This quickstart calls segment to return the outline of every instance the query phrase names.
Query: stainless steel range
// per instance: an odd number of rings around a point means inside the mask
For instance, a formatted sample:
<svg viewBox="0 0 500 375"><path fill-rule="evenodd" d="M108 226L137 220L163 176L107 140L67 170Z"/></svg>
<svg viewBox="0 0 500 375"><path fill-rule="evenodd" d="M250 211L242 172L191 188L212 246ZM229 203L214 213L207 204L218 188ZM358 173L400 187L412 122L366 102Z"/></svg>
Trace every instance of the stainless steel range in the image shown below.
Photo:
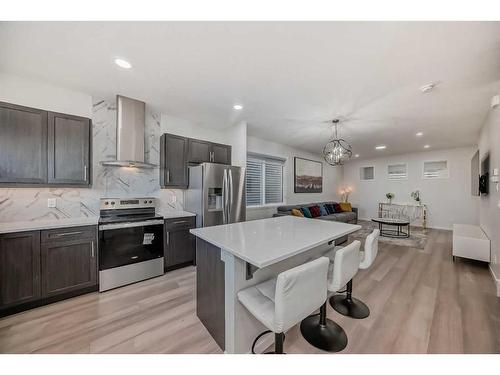
<svg viewBox="0 0 500 375"><path fill-rule="evenodd" d="M164 222L163 217L155 214L155 198L129 198L125 199L113 198L102 198L100 202L99 237L99 290L104 291L164 274L164 251L163 244Z"/></svg>

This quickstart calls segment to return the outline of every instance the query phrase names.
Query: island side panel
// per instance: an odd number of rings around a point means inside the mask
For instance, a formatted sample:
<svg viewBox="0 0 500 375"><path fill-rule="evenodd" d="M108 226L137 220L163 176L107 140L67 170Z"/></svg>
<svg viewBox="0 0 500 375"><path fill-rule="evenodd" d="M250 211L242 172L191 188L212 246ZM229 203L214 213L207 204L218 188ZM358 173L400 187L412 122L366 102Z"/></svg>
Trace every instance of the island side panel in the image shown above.
<svg viewBox="0 0 500 375"><path fill-rule="evenodd" d="M197 276L196 280L197 286L196 290L197 302L197 315L222 350L225 350L225 268L224 263L221 259L221 249L199 238L196 238L196 255L197 263L196 268Z"/></svg>

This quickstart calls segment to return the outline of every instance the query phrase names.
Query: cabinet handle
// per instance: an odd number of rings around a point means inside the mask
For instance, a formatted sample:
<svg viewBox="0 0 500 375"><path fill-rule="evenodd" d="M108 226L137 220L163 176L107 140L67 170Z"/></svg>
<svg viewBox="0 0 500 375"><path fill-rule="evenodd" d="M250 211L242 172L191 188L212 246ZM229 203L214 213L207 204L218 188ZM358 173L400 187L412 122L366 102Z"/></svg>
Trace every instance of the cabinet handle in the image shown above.
<svg viewBox="0 0 500 375"><path fill-rule="evenodd" d="M176 221L172 223L174 224L178 224L187 223L187 221L185 220L180 220L182 221Z"/></svg>
<svg viewBox="0 0 500 375"><path fill-rule="evenodd" d="M170 171L168 170L166 171L167 175L167 183L170 183Z"/></svg>
<svg viewBox="0 0 500 375"><path fill-rule="evenodd" d="M91 245L91 257L93 258L95 257L94 252L94 243L92 240Z"/></svg>
<svg viewBox="0 0 500 375"><path fill-rule="evenodd" d="M51 236L53 237L57 237L55 238L61 237L73 235L81 234L84 232L79 231L77 232L70 232L55 234Z"/></svg>
<svg viewBox="0 0 500 375"><path fill-rule="evenodd" d="M166 232L167 237L166 240L167 245L169 245L169 232Z"/></svg>
<svg viewBox="0 0 500 375"><path fill-rule="evenodd" d="M83 178L84 176L84 181L87 181L87 165L84 165L84 174Z"/></svg>

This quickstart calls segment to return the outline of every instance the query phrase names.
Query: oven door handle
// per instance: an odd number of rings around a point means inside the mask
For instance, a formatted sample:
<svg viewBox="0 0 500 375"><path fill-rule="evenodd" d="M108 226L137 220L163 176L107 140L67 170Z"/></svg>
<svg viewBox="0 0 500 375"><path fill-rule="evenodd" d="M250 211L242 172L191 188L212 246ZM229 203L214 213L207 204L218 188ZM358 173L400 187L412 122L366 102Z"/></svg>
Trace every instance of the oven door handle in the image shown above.
<svg viewBox="0 0 500 375"><path fill-rule="evenodd" d="M156 225L163 225L165 221L161 220L151 220L147 221L131 222L123 223L105 224L99 225L99 231L115 229L129 228L136 227L142 227Z"/></svg>

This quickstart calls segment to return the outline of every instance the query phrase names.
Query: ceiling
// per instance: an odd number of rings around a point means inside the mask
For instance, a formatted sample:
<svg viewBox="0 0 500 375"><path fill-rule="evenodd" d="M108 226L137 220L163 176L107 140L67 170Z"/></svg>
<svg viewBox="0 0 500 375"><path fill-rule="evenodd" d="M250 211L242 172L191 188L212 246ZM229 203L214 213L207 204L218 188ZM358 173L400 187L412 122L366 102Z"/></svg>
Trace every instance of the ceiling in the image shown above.
<svg viewBox="0 0 500 375"><path fill-rule="evenodd" d="M340 127L340 135L353 145L353 150L360 158L422 150L426 143L433 149L463 146L476 143L479 129L487 114L491 96L500 92L500 22L127 22L1 22L0 27L0 71L43 80L100 97L111 97L117 93L143 100L157 109L207 127L224 128L243 120L247 121L250 135L319 153L331 134L331 128L327 121L337 116L345 120ZM133 69L123 70L112 63L116 56L132 62ZM429 82L440 82L434 90L424 94L418 89ZM236 111L231 107L236 103L243 104L244 110ZM380 144L388 145L386 150L376 151L374 147ZM414 136L421 130L423 137Z"/></svg>

